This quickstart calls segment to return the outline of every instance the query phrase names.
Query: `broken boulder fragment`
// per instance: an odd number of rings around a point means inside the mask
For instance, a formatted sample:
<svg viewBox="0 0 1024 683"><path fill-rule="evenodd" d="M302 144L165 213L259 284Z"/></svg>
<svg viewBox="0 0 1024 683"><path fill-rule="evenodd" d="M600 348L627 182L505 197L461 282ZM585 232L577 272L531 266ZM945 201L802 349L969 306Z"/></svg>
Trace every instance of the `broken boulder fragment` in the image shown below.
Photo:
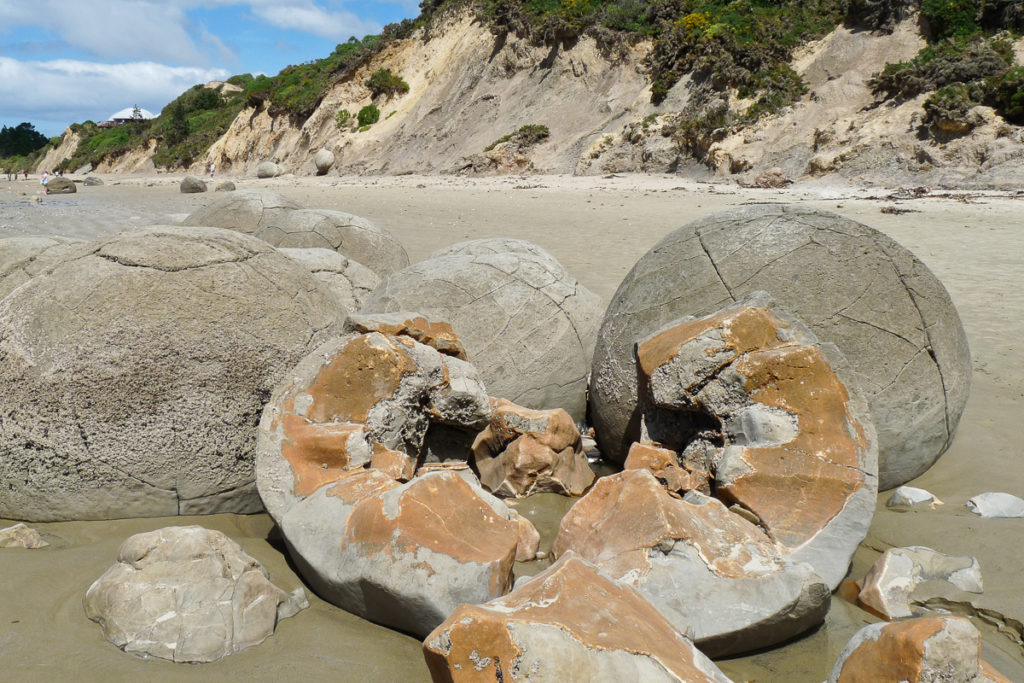
<svg viewBox="0 0 1024 683"><path fill-rule="evenodd" d="M960 591L980 594L984 591L980 567L976 558L965 556L950 556L923 546L911 546L904 548L890 548L881 555L861 583L858 601L890 620L918 615L913 604L925 602L932 595L925 589L918 591L919 585L937 581L946 582Z"/></svg>
<svg viewBox="0 0 1024 683"><path fill-rule="evenodd" d="M1005 492L986 492L973 497L966 502L966 506L971 512L984 518L1015 518L1024 517L1024 499Z"/></svg>
<svg viewBox="0 0 1024 683"><path fill-rule="evenodd" d="M473 459L483 485L500 497L522 497L544 492L580 496L593 482L595 477L582 450L581 436L571 417L563 410L532 410L503 399L491 398L492 412L489 425L477 435L472 447Z"/></svg>
<svg viewBox="0 0 1024 683"><path fill-rule="evenodd" d="M726 683L729 679L676 628L635 591L599 572L594 566L569 553L550 568L521 584L508 595L481 605L461 605L424 640L424 652L434 683L481 681L530 682L587 681L673 681Z"/></svg>
<svg viewBox="0 0 1024 683"><path fill-rule="evenodd" d="M84 601L86 616L102 625L105 638L124 651L141 656L151 656L176 662L210 662L261 643L274 632L277 622L309 606L302 587L289 594L272 584L265 569L223 533L196 526L171 527L134 535L121 544L116 561L87 591Z"/></svg>
<svg viewBox="0 0 1024 683"><path fill-rule="evenodd" d="M0 548L11 548L36 549L48 546L49 544L36 529L29 527L23 523L19 523L12 526L0 529Z"/></svg>
<svg viewBox="0 0 1024 683"><path fill-rule="evenodd" d="M895 489L886 504L888 508L907 509L926 505L933 509L938 505L943 505L942 501L938 500L934 495L926 490L914 487L904 485Z"/></svg>

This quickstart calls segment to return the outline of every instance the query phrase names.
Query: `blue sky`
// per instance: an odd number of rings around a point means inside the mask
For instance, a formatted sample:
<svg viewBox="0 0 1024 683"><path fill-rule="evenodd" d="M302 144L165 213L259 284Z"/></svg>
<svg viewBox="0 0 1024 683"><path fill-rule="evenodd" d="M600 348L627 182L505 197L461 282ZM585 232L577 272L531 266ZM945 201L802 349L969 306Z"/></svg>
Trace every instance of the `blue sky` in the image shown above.
<svg viewBox="0 0 1024 683"><path fill-rule="evenodd" d="M179 0L0 0L0 125L13 126L26 120L49 137L60 135L68 124L88 120L102 121L118 110L136 105L155 113L190 86L244 72L276 74L285 66L323 57L350 37L377 33L383 25L418 15L418 0L349 1L345 0Z"/></svg>

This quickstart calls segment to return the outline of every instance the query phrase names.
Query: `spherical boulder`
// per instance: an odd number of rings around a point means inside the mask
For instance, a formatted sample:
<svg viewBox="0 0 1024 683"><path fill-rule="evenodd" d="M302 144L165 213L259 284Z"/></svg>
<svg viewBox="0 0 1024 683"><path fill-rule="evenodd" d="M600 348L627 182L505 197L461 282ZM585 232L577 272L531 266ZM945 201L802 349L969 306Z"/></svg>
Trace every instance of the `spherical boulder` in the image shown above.
<svg viewBox="0 0 1024 683"><path fill-rule="evenodd" d="M205 181L198 177L189 175L182 179L179 186L180 193L202 193L207 191L207 186Z"/></svg>
<svg viewBox="0 0 1024 683"><path fill-rule="evenodd" d="M316 168L317 175L321 176L326 174L328 172L335 162L335 156L329 149L320 149L314 157L314 164Z"/></svg>
<svg viewBox="0 0 1024 683"><path fill-rule="evenodd" d="M279 219L283 215L302 208L300 204L280 194L266 190L243 190L234 192L227 197L214 201L205 207L197 210L187 216L182 224L188 226L203 226L229 229L248 234L254 234L265 224Z"/></svg>
<svg viewBox="0 0 1024 683"><path fill-rule="evenodd" d="M586 380L602 309L601 300L575 280L553 257L539 258L523 250L474 255L463 253L428 259L391 274L371 293L363 307L364 312L418 311L428 316L449 321L464 344L470 361L476 366L491 394L529 408L544 409L563 408L577 421L584 419Z"/></svg>
<svg viewBox="0 0 1024 683"><path fill-rule="evenodd" d="M275 163L269 161L265 161L258 164L256 172L258 178L272 178L282 175L284 171L282 167Z"/></svg>
<svg viewBox="0 0 1024 683"><path fill-rule="evenodd" d="M253 234L278 247L309 248L315 247L332 249L362 264L382 277L409 265L409 258L403 246L391 233L366 219L344 212L318 209L283 212L267 217Z"/></svg>
<svg viewBox="0 0 1024 683"><path fill-rule="evenodd" d="M279 251L308 269L315 278L323 282L328 291L336 297L339 305L347 312L358 311L367 296L380 282L380 277L364 266L333 250L320 248L280 248Z"/></svg>
<svg viewBox="0 0 1024 683"><path fill-rule="evenodd" d="M912 253L878 231L832 213L797 206L755 205L718 213L685 225L666 236L638 261L619 287L603 319L594 358L590 395L591 416L602 453L621 462L639 430L634 344L680 316L709 314L757 290L768 290L779 305L804 322L820 340L835 343L851 365L851 377L867 397L879 441L879 487L892 488L923 473L948 447L968 397L971 368L966 337L954 306L942 284Z"/></svg>
<svg viewBox="0 0 1024 683"><path fill-rule="evenodd" d="M254 462L258 420L272 389L301 358L341 326L343 314L310 273L260 240L220 229L158 226L98 239L12 292L0 302L0 475L0 517L28 520L101 519L223 512L254 512L262 508L255 486Z"/></svg>

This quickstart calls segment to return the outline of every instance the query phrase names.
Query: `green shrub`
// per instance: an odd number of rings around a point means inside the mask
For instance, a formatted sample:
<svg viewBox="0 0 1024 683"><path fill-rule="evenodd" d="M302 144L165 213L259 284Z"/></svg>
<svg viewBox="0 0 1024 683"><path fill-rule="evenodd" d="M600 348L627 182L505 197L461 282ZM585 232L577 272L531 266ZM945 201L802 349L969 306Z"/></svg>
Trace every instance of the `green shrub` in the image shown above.
<svg viewBox="0 0 1024 683"><path fill-rule="evenodd" d="M1013 123L1024 126L1024 67L1018 66L1011 69L994 83L994 96L996 108L1004 118Z"/></svg>
<svg viewBox="0 0 1024 683"><path fill-rule="evenodd" d="M342 130L346 127L349 122L351 118L351 113L346 109L342 109L337 112L335 119L337 127Z"/></svg>
<svg viewBox="0 0 1024 683"><path fill-rule="evenodd" d="M981 7L984 3L978 0L923 0L921 8L921 15L928 23L931 40L939 40L950 37L959 38L971 37L982 29L978 22L981 12Z"/></svg>
<svg viewBox="0 0 1024 683"><path fill-rule="evenodd" d="M496 140L486 147L485 146L484 152L490 151L500 144L511 141L515 142L521 147L528 147L537 144L550 136L549 128L545 125L539 124L529 124L523 126L517 130Z"/></svg>
<svg viewBox="0 0 1024 683"><path fill-rule="evenodd" d="M375 105L371 104L362 108L357 115L357 120L361 129L369 126L379 121L380 117L380 110Z"/></svg>
<svg viewBox="0 0 1024 683"><path fill-rule="evenodd" d="M909 61L886 65L882 72L871 78L868 83L876 93L882 93L887 98L909 99L921 93L938 89L950 84L971 82L1003 74L1013 62L1012 46L1006 40L975 37L926 46Z"/></svg>
<svg viewBox="0 0 1024 683"><path fill-rule="evenodd" d="M395 74L389 69L377 69L364 83L370 89L372 94L375 98L381 95L389 96L404 94L409 91L409 86L399 75Z"/></svg>

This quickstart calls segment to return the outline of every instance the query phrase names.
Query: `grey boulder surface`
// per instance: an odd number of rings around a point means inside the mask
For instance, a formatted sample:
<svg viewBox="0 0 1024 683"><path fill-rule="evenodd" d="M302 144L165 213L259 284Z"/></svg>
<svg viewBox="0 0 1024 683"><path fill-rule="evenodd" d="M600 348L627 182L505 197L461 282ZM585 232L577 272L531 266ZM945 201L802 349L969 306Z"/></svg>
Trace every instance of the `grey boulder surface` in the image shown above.
<svg viewBox="0 0 1024 683"><path fill-rule="evenodd" d="M307 268L315 278L323 282L327 290L335 296L339 304L345 311L352 312L359 310L368 294L379 284L380 278L372 271L361 264L333 250L321 248L279 248L280 252Z"/></svg>
<svg viewBox="0 0 1024 683"><path fill-rule="evenodd" d="M282 167L275 163L270 161L264 161L259 163L256 170L257 177L263 179L276 177L281 175L285 172Z"/></svg>
<svg viewBox="0 0 1024 683"><path fill-rule="evenodd" d="M805 323L820 340L834 343L849 361L854 379L868 399L879 442L879 488L884 490L906 482L927 470L949 445L968 397L971 368L966 336L948 293L926 266L902 246L872 228L831 213L790 205L754 205L713 214L671 232L643 256L621 283L601 323L590 386L591 417L602 454L621 463L639 428L633 344L678 317L707 315L757 290L767 290L780 306Z"/></svg>
<svg viewBox="0 0 1024 683"><path fill-rule="evenodd" d="M505 398L528 408L544 409L563 408L578 422L585 417L587 376L603 306L599 298L576 281L552 256L535 245L515 240L505 240L511 247L503 251L480 251L464 244L458 252L430 258L389 275L368 297L362 312L389 312L410 310L450 322L465 346L470 361L477 367L492 396Z"/></svg>
<svg viewBox="0 0 1024 683"><path fill-rule="evenodd" d="M80 242L70 238L54 236L0 238L0 299L59 261L66 252Z"/></svg>
<svg viewBox="0 0 1024 683"><path fill-rule="evenodd" d="M207 191L207 186L205 181L198 177L190 175L188 175L180 181L179 188L180 192L185 193L202 193Z"/></svg>
<svg viewBox="0 0 1024 683"><path fill-rule="evenodd" d="M278 247L332 249L362 264L382 277L409 265L409 258L403 246L391 233L366 219L345 212L321 209L307 209L277 214L267 218L253 234Z"/></svg>
<svg viewBox="0 0 1024 683"><path fill-rule="evenodd" d="M217 192L232 192L236 190L235 184L231 181L222 181L216 185L215 190Z"/></svg>
<svg viewBox="0 0 1024 683"><path fill-rule="evenodd" d="M272 634L279 620L292 616L309 605L302 587L289 594L272 584L265 569L222 532L192 526L165 528L132 536L121 545L115 563L87 589L84 601L86 616L102 625L105 638L125 652L180 662L210 662L261 643Z"/></svg>
<svg viewBox="0 0 1024 683"><path fill-rule="evenodd" d="M98 177L92 176L84 178L83 185L88 186L100 186L104 185L104 181Z"/></svg>
<svg viewBox="0 0 1024 683"><path fill-rule="evenodd" d="M267 223L276 220L282 215L301 208L301 205L287 197L271 191L258 189L237 191L224 198L214 201L205 207L197 210L187 216L182 224L186 226L204 226L228 229L252 235Z"/></svg>
<svg viewBox="0 0 1024 683"><path fill-rule="evenodd" d="M317 174L321 176L326 174L335 163L335 156L330 150L324 149L320 149L314 157L314 164Z"/></svg>
<svg viewBox="0 0 1024 683"><path fill-rule="evenodd" d="M255 486L254 462L258 419L273 388L293 365L341 326L343 315L313 275L263 242L225 229L156 226L72 246L75 251L0 301L0 477L0 517L27 520L103 519L225 512L255 512L262 508Z"/></svg>
<svg viewBox="0 0 1024 683"><path fill-rule="evenodd" d="M77 187L73 181L63 176L55 176L49 179L47 186L47 190L48 194L66 194L77 193Z"/></svg>

